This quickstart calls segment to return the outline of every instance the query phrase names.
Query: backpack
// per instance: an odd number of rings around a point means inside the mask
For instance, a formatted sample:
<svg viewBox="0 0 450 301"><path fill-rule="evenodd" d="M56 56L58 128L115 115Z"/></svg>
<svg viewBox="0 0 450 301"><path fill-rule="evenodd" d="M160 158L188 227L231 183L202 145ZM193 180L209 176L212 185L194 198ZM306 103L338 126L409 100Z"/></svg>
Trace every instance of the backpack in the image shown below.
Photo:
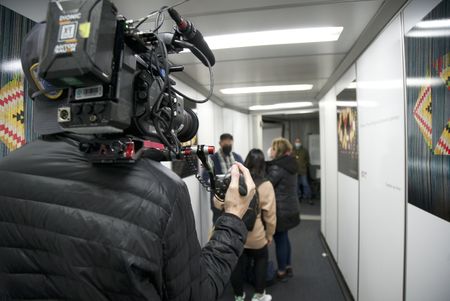
<svg viewBox="0 0 450 301"><path fill-rule="evenodd" d="M254 227L257 217L260 213L261 212L259 196L257 189L260 185L266 181L268 180L263 178L258 177L254 177L254 181L256 186L256 191L255 195L251 201L247 210L242 219L245 224L248 231L252 231Z"/></svg>
<svg viewBox="0 0 450 301"><path fill-rule="evenodd" d="M248 231L252 231L254 227L257 217L259 213L259 197L257 192L256 191L255 195L251 201L247 210L242 218L242 220L246 226L246 227Z"/></svg>

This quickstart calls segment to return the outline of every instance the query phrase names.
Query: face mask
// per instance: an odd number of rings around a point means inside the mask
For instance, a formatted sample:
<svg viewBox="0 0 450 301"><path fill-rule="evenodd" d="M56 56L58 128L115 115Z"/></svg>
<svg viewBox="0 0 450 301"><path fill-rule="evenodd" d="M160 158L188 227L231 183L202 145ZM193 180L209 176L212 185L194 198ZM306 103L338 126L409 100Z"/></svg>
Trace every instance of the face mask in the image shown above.
<svg viewBox="0 0 450 301"><path fill-rule="evenodd" d="M301 143L295 143L295 146L298 150L301 146Z"/></svg>
<svg viewBox="0 0 450 301"><path fill-rule="evenodd" d="M232 150L232 146L230 145L225 145L222 147L222 151L223 151L225 155L229 155L230 154Z"/></svg>

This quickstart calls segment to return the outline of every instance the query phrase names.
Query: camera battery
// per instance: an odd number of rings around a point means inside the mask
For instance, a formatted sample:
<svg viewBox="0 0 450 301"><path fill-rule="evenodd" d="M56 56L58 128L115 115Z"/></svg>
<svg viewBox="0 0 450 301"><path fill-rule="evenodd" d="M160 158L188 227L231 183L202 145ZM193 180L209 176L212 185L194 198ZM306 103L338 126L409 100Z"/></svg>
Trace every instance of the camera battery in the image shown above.
<svg viewBox="0 0 450 301"><path fill-rule="evenodd" d="M90 86L103 83L107 84L111 82L113 69L115 37L117 24L116 15L116 8L109 0L79 0L77 1L53 1L49 3L44 48L40 56L39 76L56 87L61 88Z"/></svg>

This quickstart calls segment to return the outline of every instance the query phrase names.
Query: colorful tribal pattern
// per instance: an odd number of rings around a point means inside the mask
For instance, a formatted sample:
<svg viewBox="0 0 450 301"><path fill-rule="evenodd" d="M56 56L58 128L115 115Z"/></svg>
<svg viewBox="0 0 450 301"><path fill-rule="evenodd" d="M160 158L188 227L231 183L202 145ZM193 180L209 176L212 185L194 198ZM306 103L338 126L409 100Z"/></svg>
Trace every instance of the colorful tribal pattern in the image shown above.
<svg viewBox="0 0 450 301"><path fill-rule="evenodd" d="M439 57L439 59L435 61L434 66L440 77L445 83L448 89L450 90L450 84L449 80L450 76L450 53L447 53L447 54L441 57Z"/></svg>
<svg viewBox="0 0 450 301"><path fill-rule="evenodd" d="M8 148L10 152L20 147L25 144L24 112L24 100L23 83L20 78L11 81L0 89L0 141L4 143Z"/></svg>
<svg viewBox="0 0 450 301"><path fill-rule="evenodd" d="M432 103L431 90L431 86L423 86L420 91L418 98L415 105L413 113L416 121L423 136L429 149L432 149Z"/></svg>
<svg viewBox="0 0 450 301"><path fill-rule="evenodd" d="M446 125L440 138L437 143L434 153L437 155L450 155L450 120L449 118L447 125Z"/></svg>

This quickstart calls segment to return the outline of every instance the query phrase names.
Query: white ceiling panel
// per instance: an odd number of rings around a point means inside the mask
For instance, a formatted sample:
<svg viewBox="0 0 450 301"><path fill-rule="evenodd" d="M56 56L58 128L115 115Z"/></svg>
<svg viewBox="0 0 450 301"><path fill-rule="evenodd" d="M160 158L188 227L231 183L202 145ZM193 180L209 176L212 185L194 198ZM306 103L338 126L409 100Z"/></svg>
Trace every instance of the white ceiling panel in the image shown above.
<svg viewBox="0 0 450 301"><path fill-rule="evenodd" d="M314 100L331 75L337 68L369 22L374 17L382 4L393 0L236 0L191 0L177 7L180 13L192 22L206 36L246 32L296 28L334 26L344 26L343 31L338 41L332 42L266 46L230 49L215 50L216 62L214 68L215 84L215 97L230 105L246 109L251 105L279 102L306 101ZM268 93L237 95L222 95L219 89L233 87L289 84L310 83L314 85L311 91L280 93ZM119 13L129 18L139 18L164 5L172 5L182 0L112 0L118 8ZM207 87L209 80L208 70L190 53L169 56L172 63L185 65L185 74L191 79L190 84L199 89ZM47 0L0 0L2 4L36 20L42 19L45 14ZM167 17L164 29L170 31L174 23ZM142 27L143 29L152 27L152 21Z"/></svg>
<svg viewBox="0 0 450 301"><path fill-rule="evenodd" d="M245 86L249 84L269 85L278 84L285 84L306 83L310 80L328 78L342 59L344 55L328 55L288 57L281 57L258 59L218 62L213 68L215 83L218 88L225 86L228 88L232 87ZM195 79L202 85L207 85L209 82L209 73L207 68L202 65L197 64L195 65L186 65L185 70L191 77Z"/></svg>

